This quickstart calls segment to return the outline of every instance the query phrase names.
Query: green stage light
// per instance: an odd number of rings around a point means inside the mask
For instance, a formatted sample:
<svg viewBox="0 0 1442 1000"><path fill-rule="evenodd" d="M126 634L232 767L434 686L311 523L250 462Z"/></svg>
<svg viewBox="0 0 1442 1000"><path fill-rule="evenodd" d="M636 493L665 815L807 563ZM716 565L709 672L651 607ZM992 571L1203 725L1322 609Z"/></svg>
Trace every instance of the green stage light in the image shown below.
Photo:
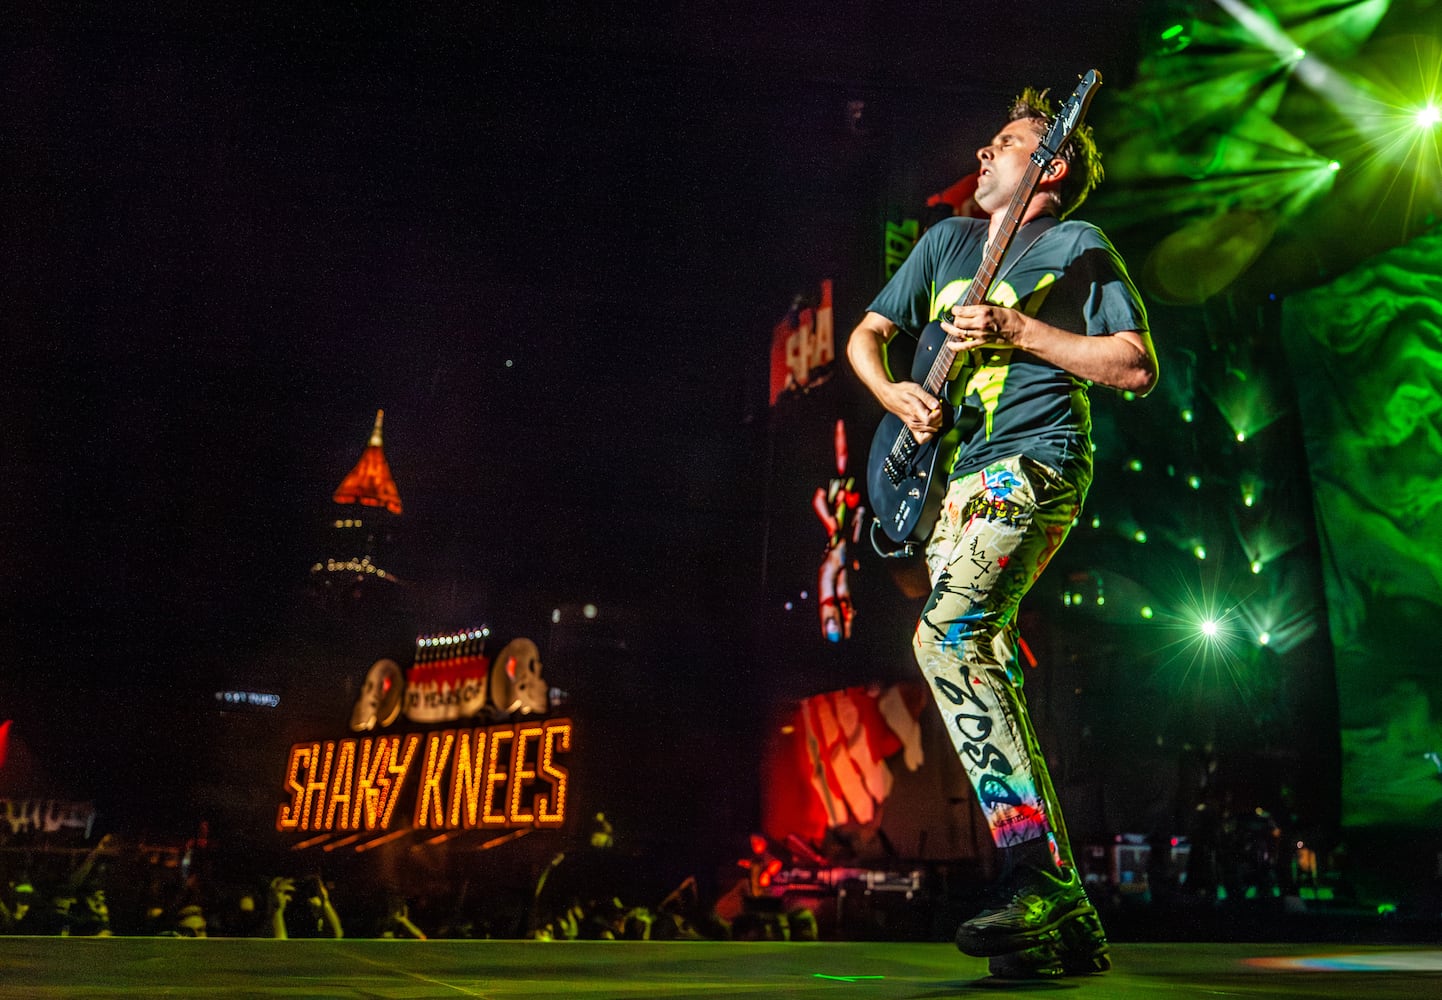
<svg viewBox="0 0 1442 1000"><path fill-rule="evenodd" d="M1247 372L1238 368L1233 377L1211 388L1209 393L1227 424L1235 441L1241 445L1254 438L1286 413L1289 405L1285 392L1275 384L1275 377L1248 362L1244 362ZM1315 178L1319 175L1312 169L1311 176ZM1330 175L1323 172L1322 176L1330 180Z"/></svg>
<svg viewBox="0 0 1442 1000"><path fill-rule="evenodd" d="M1350 131L1337 130L1333 140L1340 143L1353 191L1368 191L1368 210L1375 215L1388 202L1394 210L1424 218L1431 211L1442 180L1442 90L1442 40L1421 36L1402 36L1369 46L1367 62L1338 73L1318 92L1331 101ZM1337 179L1340 167L1328 164L1333 173L1320 175Z"/></svg>
<svg viewBox="0 0 1442 1000"><path fill-rule="evenodd" d="M1248 664L1256 651L1256 630L1246 625L1241 605L1217 589L1220 573L1205 572L1192 584L1179 580L1182 591L1171 596L1168 608L1155 608L1155 620L1148 625L1147 636L1156 642L1153 681L1175 691L1190 689L1209 700L1226 698L1228 690L1249 701L1256 681Z"/></svg>
<svg viewBox="0 0 1442 1000"><path fill-rule="evenodd" d="M1322 618L1313 599L1299 580L1286 574L1277 574L1255 589L1248 600L1237 608L1239 632L1253 636L1259 646L1266 647L1280 655L1290 652L1315 634Z"/></svg>
<svg viewBox="0 0 1442 1000"><path fill-rule="evenodd" d="M1243 504L1249 508L1255 506L1264 492L1265 482L1254 472L1242 472L1238 480L1238 486Z"/></svg>

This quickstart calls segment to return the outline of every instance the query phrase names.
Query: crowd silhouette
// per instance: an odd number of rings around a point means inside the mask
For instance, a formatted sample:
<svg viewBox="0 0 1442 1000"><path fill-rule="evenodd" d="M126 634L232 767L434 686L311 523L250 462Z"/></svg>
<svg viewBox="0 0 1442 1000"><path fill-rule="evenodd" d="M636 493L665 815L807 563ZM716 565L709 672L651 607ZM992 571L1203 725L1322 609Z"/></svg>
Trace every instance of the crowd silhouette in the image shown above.
<svg viewBox="0 0 1442 1000"><path fill-rule="evenodd" d="M710 891L692 874L662 893L647 889L654 881L637 855L617 849L613 827L603 813L596 813L585 832L539 867L528 892L473 892L467 880L438 889L433 878L421 892L398 884L305 870L233 874L234 860L217 851L159 849L107 835L89 847L0 843L0 934L63 936L239 937L285 939L389 938L419 940L438 938L520 938L536 940L815 940L817 923L809 911L788 914L761 889L751 859L741 858L730 884Z"/></svg>

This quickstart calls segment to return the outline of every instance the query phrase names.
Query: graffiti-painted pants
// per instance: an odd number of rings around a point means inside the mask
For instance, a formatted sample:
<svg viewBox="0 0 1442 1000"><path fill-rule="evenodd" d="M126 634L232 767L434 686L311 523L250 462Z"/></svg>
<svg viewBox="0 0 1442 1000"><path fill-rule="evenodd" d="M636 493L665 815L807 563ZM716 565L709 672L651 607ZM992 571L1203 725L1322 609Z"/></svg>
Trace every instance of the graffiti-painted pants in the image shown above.
<svg viewBox="0 0 1442 1000"><path fill-rule="evenodd" d="M954 747L976 791L996 846L1007 849L1051 834L1062 862L1073 863L1059 804L1026 707L1017 655L1016 615L1019 602L1062 543L1079 512L1086 486L1067 483L1056 471L1019 456L951 482L926 553L933 590L921 616L913 643L917 660L932 689Z"/></svg>

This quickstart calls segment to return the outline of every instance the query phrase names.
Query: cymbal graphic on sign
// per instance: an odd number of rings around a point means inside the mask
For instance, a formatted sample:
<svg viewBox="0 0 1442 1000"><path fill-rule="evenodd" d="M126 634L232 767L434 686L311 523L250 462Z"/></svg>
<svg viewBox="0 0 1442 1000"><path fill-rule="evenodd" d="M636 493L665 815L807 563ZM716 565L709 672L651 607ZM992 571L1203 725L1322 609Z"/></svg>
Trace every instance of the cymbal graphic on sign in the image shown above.
<svg viewBox="0 0 1442 1000"><path fill-rule="evenodd" d="M517 638L508 643L497 656L491 667L489 690L489 707L494 714L503 718L544 712L548 707L548 689L541 677L541 664L538 650L534 642L525 638Z"/></svg>
<svg viewBox="0 0 1442 1000"><path fill-rule="evenodd" d="M372 665L368 672L360 694L352 711L350 725L351 731L362 732L391 725L399 715L402 704L403 686L401 670L396 662L390 659L381 659Z"/></svg>

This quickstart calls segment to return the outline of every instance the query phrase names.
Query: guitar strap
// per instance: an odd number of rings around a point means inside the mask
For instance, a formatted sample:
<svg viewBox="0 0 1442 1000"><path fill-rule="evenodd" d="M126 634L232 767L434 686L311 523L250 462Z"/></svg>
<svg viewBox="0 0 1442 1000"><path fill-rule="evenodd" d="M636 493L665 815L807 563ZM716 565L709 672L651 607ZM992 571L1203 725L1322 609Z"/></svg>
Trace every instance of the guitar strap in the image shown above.
<svg viewBox="0 0 1442 1000"><path fill-rule="evenodd" d="M1029 234L1029 239L1019 252L1007 255L1004 268L993 280L988 292L1000 284L1016 265L1037 243L1045 233L1058 224L1059 220L1054 215L1044 214L1023 225L1016 235ZM953 407L953 424L958 426L961 422L966 408L964 402L954 402Z"/></svg>
<svg viewBox="0 0 1442 1000"><path fill-rule="evenodd" d="M1022 233L1032 233L1031 237L1024 247L1017 253L1008 257L1004 270L992 282L993 287L1001 283L1014 267L1047 231L1060 222L1054 215L1046 214L1034 219L1024 225L1018 235Z"/></svg>

